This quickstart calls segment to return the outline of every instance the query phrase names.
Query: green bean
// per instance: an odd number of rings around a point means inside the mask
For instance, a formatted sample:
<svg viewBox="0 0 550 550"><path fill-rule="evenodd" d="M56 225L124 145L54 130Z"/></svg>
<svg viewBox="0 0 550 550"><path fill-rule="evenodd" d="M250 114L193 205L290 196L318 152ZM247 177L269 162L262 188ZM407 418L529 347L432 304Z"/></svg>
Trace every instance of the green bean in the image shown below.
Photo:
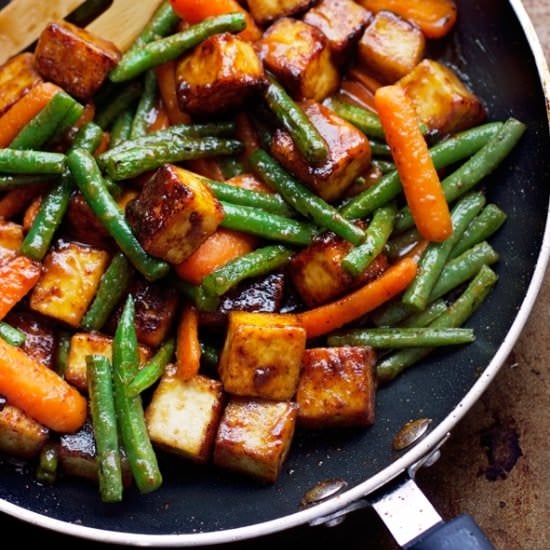
<svg viewBox="0 0 550 550"><path fill-rule="evenodd" d="M220 157L217 161L219 165L224 178L225 179L230 179L233 177L243 174L246 170L244 164L238 158L232 157Z"/></svg>
<svg viewBox="0 0 550 550"><path fill-rule="evenodd" d="M6 172L16 174L45 174L60 175L64 172L66 158L64 154L52 152L33 150L17 150L8 148L0 149L0 172Z"/></svg>
<svg viewBox="0 0 550 550"><path fill-rule="evenodd" d="M67 361L71 343L71 333L66 330L61 330L59 334L54 367L56 372L63 378L65 371L67 365Z"/></svg>
<svg viewBox="0 0 550 550"><path fill-rule="evenodd" d="M220 300L218 296L206 292L202 285L195 285L178 278L170 283L176 288L189 300L196 306L199 311L212 312L216 311L219 306Z"/></svg>
<svg viewBox="0 0 550 550"><path fill-rule="evenodd" d="M438 143L430 149L430 154L436 168L440 169L453 164L473 155L494 138L503 126L502 122L492 122L466 130ZM397 197L401 193L402 189L398 172L396 170L386 174L374 185L351 199L342 206L340 211L343 216L349 219L357 219L365 217L379 207L386 204Z"/></svg>
<svg viewBox="0 0 550 550"><path fill-rule="evenodd" d="M200 343L201 351L201 362L211 367L217 367L219 360L219 353L217 348L212 345L207 344L201 341Z"/></svg>
<svg viewBox="0 0 550 550"><path fill-rule="evenodd" d="M68 154L67 163L75 182L93 211L115 240L120 248L137 270L143 274L148 280L155 280L164 276L169 272L170 266L165 262L150 256L143 249L125 218L124 213L108 191L97 163L91 154L82 149L77 149Z"/></svg>
<svg viewBox="0 0 550 550"><path fill-rule="evenodd" d="M133 104L139 100L143 91L143 84L139 81L132 81L119 87L109 94L108 100L98 108L94 119L96 123L106 131L110 126L119 115L130 108ZM99 99L97 103L99 104Z"/></svg>
<svg viewBox="0 0 550 550"><path fill-rule="evenodd" d="M443 188L447 202L451 203L469 191L485 177L494 171L497 167L510 153L524 133L526 128L525 124L514 118L508 118L496 135L492 138L476 153L456 170L442 180L441 184ZM414 225L409 209L406 205L398 214L395 231L398 233Z"/></svg>
<svg viewBox="0 0 550 550"><path fill-rule="evenodd" d="M114 255L108 267L101 278L100 283L94 298L88 309L80 322L81 327L87 330L101 330L101 329L127 289L133 273L132 267L125 256L119 252Z"/></svg>
<svg viewBox="0 0 550 550"><path fill-rule="evenodd" d="M98 474L100 495L103 502L121 502L123 494L122 470L113 387L112 374L112 369L109 359L103 355L86 355L87 378L90 412L96 448L96 461L98 468Z"/></svg>
<svg viewBox="0 0 550 550"><path fill-rule="evenodd" d="M333 96L324 103L332 110L342 118L346 120L358 128L366 135L374 138L385 139L385 135L379 118L377 114L359 106L346 102L338 98Z"/></svg>
<svg viewBox="0 0 550 550"><path fill-rule="evenodd" d="M0 321L0 337L10 344L18 347L23 345L26 339L25 333L7 323L3 321Z"/></svg>
<svg viewBox="0 0 550 550"><path fill-rule="evenodd" d="M262 179L279 192L282 196L293 208L304 216L313 220L319 227L332 231L355 246L361 243L365 237L364 231L341 215L338 210L314 193L284 170L278 162L262 149L258 149L251 156L249 160L250 166Z"/></svg>
<svg viewBox="0 0 550 550"><path fill-rule="evenodd" d="M480 213L466 229L462 237L451 252L450 258L458 256L475 244L487 239L495 233L503 224L507 218L507 214L495 204L491 203L486 205Z"/></svg>
<svg viewBox="0 0 550 550"><path fill-rule="evenodd" d="M224 294L243 280L268 273L287 264L294 252L286 247L279 245L273 245L259 248L233 260L218 268L204 277L201 284L207 293L214 294L220 296Z"/></svg>
<svg viewBox="0 0 550 550"><path fill-rule="evenodd" d="M94 122L90 121L81 126L76 134L69 150L73 150L77 148L84 149L93 154L97 150L101 143L103 138L103 130L99 125Z"/></svg>
<svg viewBox="0 0 550 550"><path fill-rule="evenodd" d="M226 228L252 234L270 240L285 243L304 246L310 244L317 231L316 227L309 223L273 214L259 208L232 204L224 201L220 201L224 211L224 216L220 225Z"/></svg>
<svg viewBox="0 0 550 550"><path fill-rule="evenodd" d="M483 266L458 299L443 313L434 320L429 326L435 328L449 328L462 326L466 321L478 308L483 302L496 283L498 278L495 272L489 266ZM379 383L386 383L394 379L405 370L433 352L433 347L418 347L399 350L388 355L379 362L376 367L377 376Z"/></svg>
<svg viewBox="0 0 550 550"><path fill-rule="evenodd" d="M128 140L130 136L134 115L134 110L129 107L118 114L113 121L110 129L109 152Z"/></svg>
<svg viewBox="0 0 550 550"><path fill-rule="evenodd" d="M397 235L392 235L388 241L387 251L390 258L395 259L404 255L412 249L421 239L421 238L416 226Z"/></svg>
<svg viewBox="0 0 550 550"><path fill-rule="evenodd" d="M12 189L30 186L39 183L47 183L53 180L57 176L53 175L31 174L20 174L18 175L6 174L4 175L0 175L0 193L6 191L12 190Z"/></svg>
<svg viewBox="0 0 550 550"><path fill-rule="evenodd" d="M130 139L134 139L147 135L150 123L151 111L154 108L158 90L156 74L154 70L150 68L145 74L144 79L143 92L139 100L134 117L130 133Z"/></svg>
<svg viewBox="0 0 550 550"><path fill-rule="evenodd" d="M441 243L432 242L427 247L419 263L419 270L416 277L403 294L402 302L422 311L427 306L431 292L441 273L452 249L459 240L467 226L483 207L485 203L485 196L479 192L472 192L457 202L451 212L453 231L451 236Z"/></svg>
<svg viewBox="0 0 550 550"><path fill-rule="evenodd" d="M374 140L369 140L369 144L371 149L371 153L373 157L380 157L392 159L392 154L391 149L388 144L378 142Z"/></svg>
<svg viewBox="0 0 550 550"><path fill-rule="evenodd" d="M393 162L384 160L376 159L372 159L371 161L371 165L376 168L379 169L382 174L385 174L394 170L395 170L395 165Z"/></svg>
<svg viewBox="0 0 550 550"><path fill-rule="evenodd" d="M124 54L117 65L108 76L112 82L121 82L129 80L160 64L177 58L210 36L223 32L240 32L246 27L246 21L244 15L240 13L231 13L210 18L191 26L185 30L166 37L153 40Z"/></svg>
<svg viewBox="0 0 550 550"><path fill-rule="evenodd" d="M327 342L329 346L368 346L379 349L422 347L433 347L464 344L473 342L475 338L473 330L468 328L444 328L422 327L389 327L387 328L373 328L352 330L328 337Z"/></svg>
<svg viewBox="0 0 550 550"><path fill-rule="evenodd" d="M138 350L135 326L135 309L132 295L128 295L124 308L115 332L112 345L114 394L115 406L122 443L127 455L129 465L138 490L143 493L152 492L162 485L162 477L155 452L148 434L141 396L129 397L127 393L127 387L138 371Z"/></svg>
<svg viewBox="0 0 550 550"><path fill-rule="evenodd" d="M209 157L219 155L230 155L240 153L243 147L242 142L233 139L219 138L210 136L201 138L183 137L181 138L174 136L170 140L162 143L155 143L145 147L137 147L123 151L115 155L100 156L98 160L102 168L114 181L132 178L145 172L159 167L166 163L173 163L188 160Z"/></svg>
<svg viewBox="0 0 550 550"><path fill-rule="evenodd" d="M40 451L38 463L35 476L37 480L41 482L41 483L52 484L56 481L59 462L59 448L57 444L52 441L47 441Z"/></svg>
<svg viewBox="0 0 550 550"><path fill-rule="evenodd" d="M448 307L444 299L438 299L428 304L425 310L413 313L407 316L404 320L399 322L399 326L404 327L426 327L434 320L445 311L446 311Z"/></svg>
<svg viewBox="0 0 550 550"><path fill-rule="evenodd" d="M365 231L365 240L358 246L352 249L342 260L341 264L344 269L353 276L357 276L362 273L383 250L393 229L394 221L397 210L396 206L392 204L387 206L381 207L375 211L373 217Z"/></svg>
<svg viewBox="0 0 550 550"><path fill-rule="evenodd" d="M166 367L172 359L175 348L175 343L174 339L169 339L161 345L155 354L136 374L127 386L127 393L129 397L133 397L137 396L157 382L164 372Z"/></svg>
<svg viewBox="0 0 550 550"><path fill-rule="evenodd" d="M65 115L49 141L49 143L55 144L57 142L62 142L67 136L74 126L84 113L84 105L73 99L73 101Z"/></svg>
<svg viewBox="0 0 550 550"><path fill-rule="evenodd" d="M290 134L297 148L308 162L313 163L319 163L325 160L328 154L328 147L326 142L317 129L300 106L293 100L282 86L277 81L272 75L268 74L269 84L264 93L265 100L270 109L279 121Z"/></svg>

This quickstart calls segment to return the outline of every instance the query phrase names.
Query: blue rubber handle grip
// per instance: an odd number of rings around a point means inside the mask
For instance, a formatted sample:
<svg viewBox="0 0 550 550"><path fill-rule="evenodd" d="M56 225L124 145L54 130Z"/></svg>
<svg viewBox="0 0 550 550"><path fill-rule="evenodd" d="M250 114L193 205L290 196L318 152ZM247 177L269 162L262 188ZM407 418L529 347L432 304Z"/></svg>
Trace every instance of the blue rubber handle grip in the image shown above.
<svg viewBox="0 0 550 550"><path fill-rule="evenodd" d="M409 550L495 550L493 545L489 541L478 525L470 515L466 514L457 517L447 522L441 523L433 527L425 533L404 547Z"/></svg>

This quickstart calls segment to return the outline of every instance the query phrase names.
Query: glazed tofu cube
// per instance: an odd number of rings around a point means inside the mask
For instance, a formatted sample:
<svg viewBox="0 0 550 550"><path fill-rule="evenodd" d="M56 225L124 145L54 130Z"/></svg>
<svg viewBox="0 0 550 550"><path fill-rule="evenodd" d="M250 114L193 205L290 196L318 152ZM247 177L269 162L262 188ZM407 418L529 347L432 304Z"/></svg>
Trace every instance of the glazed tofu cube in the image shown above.
<svg viewBox="0 0 550 550"><path fill-rule="evenodd" d="M258 43L258 50L265 66L278 80L295 100L300 100L309 98L321 101L337 90L340 82L340 75L332 56L330 45L327 38L321 30L300 20L285 17L276 21L265 31L262 38Z"/></svg>
<svg viewBox="0 0 550 550"><path fill-rule="evenodd" d="M299 14L307 10L311 5L315 3L313 0L247 0L247 4L250 12L255 21L261 25L264 25L282 17Z"/></svg>
<svg viewBox="0 0 550 550"><path fill-rule="evenodd" d="M177 97L180 109L192 115L201 116L219 112L234 111L267 86L263 66L251 43L243 40L229 33L221 33L208 38L179 61L176 70Z"/></svg>
<svg viewBox="0 0 550 550"><path fill-rule="evenodd" d="M214 465L243 474L264 483L276 482L291 445L296 426L297 407L295 403L286 401L277 402L268 400L238 397L234 397L228 403L224 411L216 437L213 457Z"/></svg>
<svg viewBox="0 0 550 550"><path fill-rule="evenodd" d="M255 397L277 400L289 400L294 396L306 342L306 332L291 315L256 312L231 311L228 316L228 328L219 363L219 374L225 391L237 395Z"/></svg>
<svg viewBox="0 0 550 550"><path fill-rule="evenodd" d="M77 332L71 336L70 344L65 367L64 376L67 381L83 392L87 392L88 388L87 381L87 375L86 356L95 354L104 356L111 360L112 358L112 339L108 336L95 332ZM145 346L139 345L139 353L140 365L142 365L151 357L151 350Z"/></svg>
<svg viewBox="0 0 550 550"><path fill-rule="evenodd" d="M341 265L342 260L352 248L351 244L329 232L318 236L310 245L294 255L289 264L289 271L292 284L305 304L310 307L315 307L339 297L353 289L374 279L383 273L388 266L388 260L386 254L379 254L367 268L359 275L355 277L348 273Z"/></svg>
<svg viewBox="0 0 550 550"><path fill-rule="evenodd" d="M19 250L24 238L22 225L17 223L0 218L0 247L7 250L14 251Z"/></svg>
<svg viewBox="0 0 550 550"><path fill-rule="evenodd" d="M304 16L303 21L321 30L328 39L334 58L337 62L344 62L359 39L372 16L370 12L352 0L322 0L317 5L308 10Z"/></svg>
<svg viewBox="0 0 550 550"><path fill-rule="evenodd" d="M17 407L7 404L0 408L0 452L23 458L32 458L38 455L49 437L49 430L45 427L37 422Z"/></svg>
<svg viewBox="0 0 550 550"><path fill-rule="evenodd" d="M61 20L49 23L40 35L35 51L35 61L37 69L44 78L59 85L71 95L81 100L89 100L101 86L104 82L108 74L120 60L121 53L114 43L94 35L88 31L66 21Z"/></svg>
<svg viewBox="0 0 550 550"><path fill-rule="evenodd" d="M106 251L97 249L74 242L59 240L44 259L42 274L31 294L30 301L31 309L65 323L76 328L94 297L101 278L109 262L109 255Z"/></svg>
<svg viewBox="0 0 550 550"><path fill-rule="evenodd" d="M155 390L145 413L148 432L153 443L165 450L182 456L196 463L206 463L211 457L215 437L223 407L223 388L220 382L202 375L197 375L185 381L178 379L173 368L166 371Z"/></svg>
<svg viewBox="0 0 550 550"><path fill-rule="evenodd" d="M371 150L369 142L366 136L354 126L320 103L313 100L306 100L299 103L305 113L324 139L328 147L328 154L326 160L314 165L310 164L298 149L289 132L281 128L277 129L274 134L271 145L271 153L284 167L312 189L315 193L328 202L336 201L344 195L347 189L360 174L369 166L371 159Z"/></svg>
<svg viewBox="0 0 550 550"><path fill-rule="evenodd" d="M201 176L170 164L165 164L146 182L138 198L129 202L126 208L126 216L145 250L150 254L174 264L182 262L210 235L215 231L223 217L223 208Z"/></svg>
<svg viewBox="0 0 550 550"><path fill-rule="evenodd" d="M31 89L35 85L43 79L34 66L34 57L32 53L28 52L24 52L11 58L0 67L0 115L5 112Z"/></svg>
<svg viewBox="0 0 550 550"><path fill-rule="evenodd" d="M359 347L345 346L337 348L309 348L304 355L303 368L296 397L298 408L298 424L311 428L369 426L375 421L375 396L376 382L374 365L376 358L374 350L368 347Z"/></svg>
<svg viewBox="0 0 550 550"><path fill-rule="evenodd" d="M418 64L412 71L398 81L398 85L402 87L409 98L413 101L419 119L431 129L443 135L460 131L479 124L485 119L486 113L483 105L478 97L474 94L451 68L435 60L425 59Z"/></svg>
<svg viewBox="0 0 550 550"><path fill-rule="evenodd" d="M375 16L362 35L358 45L358 54L360 63L378 79L381 83L392 84L408 73L421 61L424 56L426 45L426 40L421 30L415 25L390 11L380 11Z"/></svg>

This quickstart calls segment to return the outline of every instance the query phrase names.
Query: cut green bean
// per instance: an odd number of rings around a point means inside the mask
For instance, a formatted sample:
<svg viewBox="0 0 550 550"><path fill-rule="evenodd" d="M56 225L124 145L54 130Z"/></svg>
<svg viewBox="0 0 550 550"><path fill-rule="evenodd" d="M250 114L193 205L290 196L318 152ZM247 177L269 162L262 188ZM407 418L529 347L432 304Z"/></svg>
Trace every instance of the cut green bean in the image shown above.
<svg viewBox="0 0 550 550"><path fill-rule="evenodd" d="M5 172L15 174L42 174L61 175L65 168L65 155L61 153L33 150L18 150L5 148L0 150L0 172Z"/></svg>
<svg viewBox="0 0 550 550"><path fill-rule="evenodd" d="M107 320L109 316L125 293L132 276L134 270L123 253L117 253L113 257L108 267L101 278L99 286L93 300L80 323L81 327L87 330L100 330Z"/></svg>
<svg viewBox="0 0 550 550"><path fill-rule="evenodd" d="M59 462L59 446L52 441L47 441L41 450L35 476L38 481L51 485L56 481Z"/></svg>
<svg viewBox="0 0 550 550"><path fill-rule="evenodd" d="M359 106L350 103L333 96L324 103L338 115L352 124L362 131L367 136L380 139L385 139L385 135L379 118L377 114Z"/></svg>
<svg viewBox="0 0 550 550"><path fill-rule="evenodd" d="M368 346L379 349L422 347L435 347L451 345L457 345L474 342L475 338L473 330L468 328L444 328L422 327L389 327L384 328L356 329L328 337L327 342L329 346Z"/></svg>
<svg viewBox="0 0 550 550"><path fill-rule="evenodd" d="M244 164L238 158L232 157L220 157L217 161L219 165L224 178L225 179L230 179L236 176L243 174L246 170Z"/></svg>
<svg viewBox="0 0 550 550"><path fill-rule="evenodd" d="M381 157L385 158L390 159L392 158L392 154L391 149L388 144L378 142L374 140L369 140L369 144L371 149L371 153L373 157Z"/></svg>
<svg viewBox="0 0 550 550"><path fill-rule="evenodd" d="M110 72L109 77L112 82L123 82L134 78L146 71L160 64L177 58L210 36L224 32L240 32L246 27L246 21L243 13L232 13L209 18L188 28L184 31L151 41L127 52L123 55L116 67Z"/></svg>
<svg viewBox="0 0 550 550"><path fill-rule="evenodd" d="M216 311L219 307L220 301L219 296L206 292L202 285L195 285L181 279L177 278L171 284L178 289L182 294L196 306L199 311L212 312Z"/></svg>
<svg viewBox="0 0 550 550"><path fill-rule="evenodd" d="M137 396L155 384L165 371L165 367L169 364L173 357L175 348L175 343L174 339L169 339L161 345L155 354L136 374L127 386L127 393L129 397L133 397Z"/></svg>
<svg viewBox="0 0 550 550"><path fill-rule="evenodd" d="M242 281L249 278L266 274L287 264L294 252L286 247L279 245L261 247L253 251L231 261L209 273L203 280L201 284L207 293L214 294L220 296L222 295Z"/></svg>
<svg viewBox="0 0 550 550"><path fill-rule="evenodd" d="M133 120L130 135L130 139L135 139L146 135L150 124L151 114L155 104L158 88L156 75L154 69L147 70L144 77L143 92L139 100Z"/></svg>
<svg viewBox="0 0 550 550"><path fill-rule="evenodd" d="M384 249L389 237L393 230L394 221L397 210L396 206L392 204L380 208L376 210L365 232L365 240L358 246L352 249L343 259L341 263L342 267L349 273L354 276L361 274Z"/></svg>
<svg viewBox="0 0 550 550"><path fill-rule="evenodd" d="M110 129L109 152L125 142L129 139L133 121L134 113L134 109L128 108L118 114L113 121Z"/></svg>
<svg viewBox="0 0 550 550"><path fill-rule="evenodd" d="M169 264L147 254L137 239L125 218L124 213L109 192L96 161L91 154L81 149L77 149L68 154L67 163L76 183L92 210L114 239L122 251L138 271L142 273L148 280L156 280L166 275L170 269Z"/></svg>
<svg viewBox="0 0 550 550"><path fill-rule="evenodd" d="M116 412L114 398L112 375L112 369L109 359L103 355L86 355L87 378L90 412L96 448L96 461L98 469L99 489L102 502L121 502L123 497L123 490L122 471Z"/></svg>
<svg viewBox="0 0 550 550"><path fill-rule="evenodd" d="M342 216L335 207L329 204L284 170L280 164L262 149L258 149L251 155L249 162L251 167L262 179L279 192L284 199L297 211L307 218L311 219L321 228L329 230L356 246L363 242L365 235L364 231L353 223Z"/></svg>
<svg viewBox="0 0 550 550"><path fill-rule="evenodd" d="M119 87L110 94L108 100L103 103L98 109L94 119L96 123L106 131L110 126L119 115L130 108L138 101L143 91L143 84L139 81L132 81Z"/></svg>
<svg viewBox="0 0 550 550"><path fill-rule="evenodd" d="M317 129L300 106L293 100L282 86L277 81L272 75L268 75L269 84L264 93L265 100L271 111L292 137L297 148L308 162L313 163L319 163L325 160L328 154L328 147L326 142Z"/></svg>
<svg viewBox="0 0 550 550"><path fill-rule="evenodd" d="M0 338L4 339L8 343L14 346L18 347L23 345L26 339L25 333L18 329L3 321L0 321Z"/></svg>
<svg viewBox="0 0 550 550"><path fill-rule="evenodd" d="M399 326L404 327L426 327L440 315L447 310L448 307L446 301L442 299L437 299L428 305L425 310L419 312L415 312L407 316L404 320L399 322Z"/></svg>
<svg viewBox="0 0 550 550"><path fill-rule="evenodd" d="M59 335L57 348L55 358L55 371L63 378L65 373L71 342L71 333L66 330L62 330Z"/></svg>
<svg viewBox="0 0 550 550"><path fill-rule="evenodd" d="M0 175L0 193L6 191L18 188L25 187L40 183L48 183L54 180L57 176L53 175L31 174L7 175Z"/></svg>

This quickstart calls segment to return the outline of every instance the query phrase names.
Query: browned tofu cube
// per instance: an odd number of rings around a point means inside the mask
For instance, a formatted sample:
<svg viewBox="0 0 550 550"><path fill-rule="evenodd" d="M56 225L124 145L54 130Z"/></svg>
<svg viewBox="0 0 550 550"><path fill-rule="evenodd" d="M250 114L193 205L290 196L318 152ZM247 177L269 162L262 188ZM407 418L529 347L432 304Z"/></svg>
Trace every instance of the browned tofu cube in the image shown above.
<svg viewBox="0 0 550 550"><path fill-rule="evenodd" d="M24 52L11 58L0 67L0 115L5 112L31 89L35 85L43 79L34 66L34 57L32 53L28 52Z"/></svg>
<svg viewBox="0 0 550 550"><path fill-rule="evenodd" d="M302 20L319 29L324 33L328 40L334 57L337 62L344 62L359 39L372 16L371 12L367 10L352 0L323 0L307 11Z"/></svg>
<svg viewBox="0 0 550 550"><path fill-rule="evenodd" d="M296 254L289 263L289 270L291 281L304 303L310 307L315 307L339 297L360 285L365 284L381 275L388 266L388 260L386 254L379 254L367 268L359 275L355 277L348 273L341 265L343 259L352 247L350 243L338 237L334 233L327 232L314 239L313 243Z"/></svg>
<svg viewBox="0 0 550 550"><path fill-rule="evenodd" d="M7 404L0 408L0 452L23 458L32 458L38 455L49 437L49 430L18 408Z"/></svg>
<svg viewBox="0 0 550 550"><path fill-rule="evenodd" d="M108 336L95 332L77 332L71 336L64 374L65 379L70 383L76 387L82 392L87 392L88 388L87 381L87 374L86 355L102 355L112 360L112 339ZM141 366L151 357L151 351L146 347L140 344L139 349L139 357Z"/></svg>
<svg viewBox="0 0 550 550"><path fill-rule="evenodd" d="M402 87L409 98L413 101L419 119L431 129L437 131L443 135L460 131L481 123L485 118L486 112L479 98L474 94L451 68L438 61L428 59L424 59L409 73L397 82Z"/></svg>
<svg viewBox="0 0 550 550"><path fill-rule="evenodd" d="M182 456L196 463L206 463L211 457L215 437L223 407L223 388L220 382L202 375L196 375L184 382L175 375L175 369L168 368L155 389L150 403L145 411L147 428L152 442L160 448Z"/></svg>
<svg viewBox="0 0 550 550"><path fill-rule="evenodd" d="M215 231L223 217L223 208L202 177L189 171L170 164L165 164L146 182L138 198L129 202L126 208L126 216L143 247L148 253L174 264L182 262L210 235Z"/></svg>
<svg viewBox="0 0 550 550"><path fill-rule="evenodd" d="M79 243L59 240L43 260L43 272L32 292L30 299L30 305L31 309L65 323L73 327L77 327L94 297L101 278L109 262L109 254L105 251L96 249Z"/></svg>
<svg viewBox="0 0 550 550"><path fill-rule="evenodd" d="M306 331L296 323L294 316L290 315L255 312L231 311L229 315L227 332L219 363L219 375L226 391L236 395L266 398L276 400L289 400L294 396L306 343Z"/></svg>
<svg viewBox="0 0 550 550"><path fill-rule="evenodd" d="M285 401L276 402L268 400L234 397L228 403L224 411L216 437L213 457L214 465L240 473L265 483L272 483L276 481L291 446L296 424L297 408L296 403Z"/></svg>
<svg viewBox="0 0 550 550"><path fill-rule="evenodd" d="M358 52L360 63L365 67L378 79L383 83L392 84L408 73L421 61L424 56L426 44L426 40L421 30L415 25L390 11L380 11L374 17L372 21L365 30L359 41Z"/></svg>
<svg viewBox="0 0 550 550"><path fill-rule="evenodd" d="M230 33L221 33L208 38L179 61L176 70L177 97L180 108L187 113L200 116L220 112L234 111L265 87L267 83L263 66L251 43L245 41Z"/></svg>
<svg viewBox="0 0 550 550"><path fill-rule="evenodd" d="M247 4L250 12L255 21L261 25L264 25L282 17L287 16L296 15L304 12L316 2L313 0L247 0Z"/></svg>
<svg viewBox="0 0 550 550"><path fill-rule="evenodd" d="M326 160L314 165L308 162L299 150L289 132L281 128L277 129L274 134L271 145L271 153L285 168L296 176L299 180L307 185L318 195L326 201L333 202L341 198L352 183L369 165L371 160L371 148L367 137L353 125L339 116L327 107L313 100L306 100L299 103L305 113L324 139L328 147L328 154Z"/></svg>
<svg viewBox="0 0 550 550"><path fill-rule="evenodd" d="M259 53L267 70L272 72L277 79L295 100L300 100L309 98L321 101L337 90L340 82L340 75L337 67L332 57L331 49L328 40L322 31L300 20L285 17L276 21L265 31L262 38L257 44Z"/></svg>
<svg viewBox="0 0 550 550"><path fill-rule="evenodd" d="M345 346L337 348L309 348L304 355L303 367L296 397L298 408L298 424L311 428L369 426L375 421L375 393L376 389L375 366L376 355L371 347L359 347Z"/></svg>
<svg viewBox="0 0 550 550"><path fill-rule="evenodd" d="M83 101L90 99L101 86L110 72L120 60L121 53L114 43L96 36L84 29L65 21L61 20L49 23L40 35L35 51L35 61L37 69L44 78L57 84L63 88L71 95Z"/></svg>
<svg viewBox="0 0 550 550"><path fill-rule="evenodd" d="M7 250L14 251L19 250L24 238L22 225L17 223L0 218L0 247Z"/></svg>

